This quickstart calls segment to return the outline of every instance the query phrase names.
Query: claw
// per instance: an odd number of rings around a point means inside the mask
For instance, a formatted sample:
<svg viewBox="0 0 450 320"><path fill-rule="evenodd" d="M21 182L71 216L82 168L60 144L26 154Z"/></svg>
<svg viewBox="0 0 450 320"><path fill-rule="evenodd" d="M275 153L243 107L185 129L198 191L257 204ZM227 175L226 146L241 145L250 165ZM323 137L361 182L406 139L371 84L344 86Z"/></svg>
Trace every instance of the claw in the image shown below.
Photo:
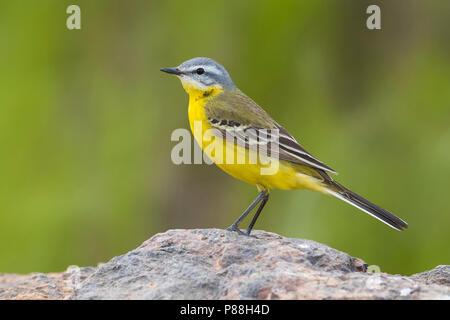
<svg viewBox="0 0 450 320"><path fill-rule="evenodd" d="M248 230L250 229L247 229L244 234L249 237L255 238L256 240L257 237L253 235L251 235L251 233L252 229Z"/></svg>
<svg viewBox="0 0 450 320"><path fill-rule="evenodd" d="M240 230L237 226L233 225L232 225L230 226L226 229L226 230L238 233L238 234L246 236L249 236L249 234Z"/></svg>

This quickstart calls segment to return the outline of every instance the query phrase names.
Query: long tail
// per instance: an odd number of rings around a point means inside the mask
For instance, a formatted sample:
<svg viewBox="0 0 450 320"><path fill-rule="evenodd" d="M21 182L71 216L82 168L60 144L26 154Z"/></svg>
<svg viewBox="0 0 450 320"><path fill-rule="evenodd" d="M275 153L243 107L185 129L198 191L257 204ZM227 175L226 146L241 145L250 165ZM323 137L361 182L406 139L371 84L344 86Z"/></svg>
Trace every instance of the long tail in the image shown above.
<svg viewBox="0 0 450 320"><path fill-rule="evenodd" d="M386 210L372 203L364 198L341 185L334 181L330 182L330 189L326 189L328 193L350 204L365 212L383 222L393 228L400 231L407 228L408 224L404 221L398 217Z"/></svg>

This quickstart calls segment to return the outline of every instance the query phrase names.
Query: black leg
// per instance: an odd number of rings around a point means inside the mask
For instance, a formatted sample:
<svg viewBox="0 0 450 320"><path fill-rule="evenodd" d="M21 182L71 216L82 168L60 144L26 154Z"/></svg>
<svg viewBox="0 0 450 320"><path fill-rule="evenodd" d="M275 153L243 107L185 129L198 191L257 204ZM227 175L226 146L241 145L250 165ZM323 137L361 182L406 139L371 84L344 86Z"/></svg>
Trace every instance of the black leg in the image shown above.
<svg viewBox="0 0 450 320"><path fill-rule="evenodd" d="M261 191L257 197L250 205L242 214L232 225L227 228L227 230L231 231L235 231L241 234L246 234L241 231L240 231L238 227L240 223L249 213L266 195L266 191ZM259 208L258 211L260 211Z"/></svg>
<svg viewBox="0 0 450 320"><path fill-rule="evenodd" d="M249 236L254 225L260 214L262 210L266 204L269 198L269 193L265 193L264 197L260 205L251 222L246 231L246 234Z"/></svg>

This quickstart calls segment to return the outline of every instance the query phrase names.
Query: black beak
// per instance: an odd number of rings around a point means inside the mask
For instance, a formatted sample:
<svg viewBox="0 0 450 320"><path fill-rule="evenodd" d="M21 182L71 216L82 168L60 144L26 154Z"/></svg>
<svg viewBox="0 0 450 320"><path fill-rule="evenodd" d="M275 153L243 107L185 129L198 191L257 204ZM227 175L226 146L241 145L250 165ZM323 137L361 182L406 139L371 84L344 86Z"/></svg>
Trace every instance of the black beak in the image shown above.
<svg viewBox="0 0 450 320"><path fill-rule="evenodd" d="M179 69L175 68L161 68L160 70L162 71L170 74L181 75L182 73Z"/></svg>

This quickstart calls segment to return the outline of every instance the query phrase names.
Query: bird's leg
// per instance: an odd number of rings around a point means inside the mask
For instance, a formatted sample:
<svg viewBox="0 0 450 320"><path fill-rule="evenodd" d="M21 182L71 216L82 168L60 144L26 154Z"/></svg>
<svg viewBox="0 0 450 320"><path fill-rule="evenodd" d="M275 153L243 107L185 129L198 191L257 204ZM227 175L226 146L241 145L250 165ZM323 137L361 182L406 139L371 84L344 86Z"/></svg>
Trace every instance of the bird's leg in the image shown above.
<svg viewBox="0 0 450 320"><path fill-rule="evenodd" d="M246 233L249 237L251 232L251 231L262 210L266 204L269 198L269 193L264 191L262 192L265 192L263 199L252 220L246 231Z"/></svg>
<svg viewBox="0 0 450 320"><path fill-rule="evenodd" d="M242 214L232 225L227 228L227 230L232 231L238 232L238 233L246 235L246 234L239 230L238 226L241 222L250 212L266 195L266 191L264 190L262 191L261 191L257 197ZM258 208L258 212L260 211Z"/></svg>

